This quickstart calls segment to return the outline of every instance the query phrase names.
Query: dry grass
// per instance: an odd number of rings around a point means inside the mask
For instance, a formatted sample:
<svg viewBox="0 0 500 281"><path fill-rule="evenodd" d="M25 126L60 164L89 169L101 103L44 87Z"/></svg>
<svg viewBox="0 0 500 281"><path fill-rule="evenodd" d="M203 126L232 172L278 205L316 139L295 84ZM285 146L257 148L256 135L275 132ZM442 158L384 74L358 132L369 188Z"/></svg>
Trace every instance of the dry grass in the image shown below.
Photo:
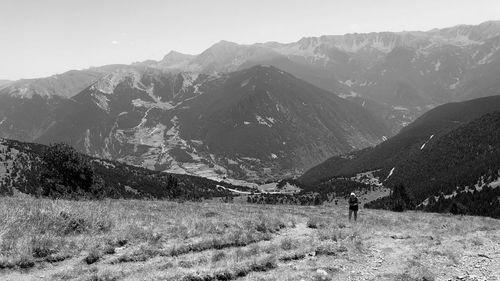
<svg viewBox="0 0 500 281"><path fill-rule="evenodd" d="M37 276L43 275L52 280L327 280L431 280L444 269L466 267L467 260L460 259L477 251L486 252L499 236L500 225L498 221L486 218L453 216L410 212L404 214L361 209L358 223L349 224L344 208L339 206L273 206L214 203L180 203L160 201L130 201L118 200L94 202L80 202L18 198L0 198L0 280L38 280Z"/></svg>

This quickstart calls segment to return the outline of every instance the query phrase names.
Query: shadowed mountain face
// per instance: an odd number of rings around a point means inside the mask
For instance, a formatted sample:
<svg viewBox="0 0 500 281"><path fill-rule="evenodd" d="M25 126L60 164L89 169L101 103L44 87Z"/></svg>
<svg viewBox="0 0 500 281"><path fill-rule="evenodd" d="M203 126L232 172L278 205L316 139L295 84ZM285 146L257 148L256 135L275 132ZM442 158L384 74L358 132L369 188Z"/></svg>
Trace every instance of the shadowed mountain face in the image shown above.
<svg viewBox="0 0 500 281"><path fill-rule="evenodd" d="M347 152L379 143L390 132L382 121L361 107L314 86L274 67L258 66L249 69L222 75L209 75L190 73L173 74L151 69L145 71L129 69L112 73L83 91L61 106L56 121L37 141L44 143L59 141L68 142L87 154L119 160L151 169L193 173L210 177L226 176L259 179L294 173L318 163L329 155Z"/></svg>

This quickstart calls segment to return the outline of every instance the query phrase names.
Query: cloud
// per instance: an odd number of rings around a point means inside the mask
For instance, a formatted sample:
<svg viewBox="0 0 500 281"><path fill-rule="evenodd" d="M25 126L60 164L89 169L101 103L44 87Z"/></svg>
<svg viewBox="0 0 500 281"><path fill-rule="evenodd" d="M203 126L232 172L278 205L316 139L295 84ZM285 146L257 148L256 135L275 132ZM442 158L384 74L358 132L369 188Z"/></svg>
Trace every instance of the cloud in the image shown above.
<svg viewBox="0 0 500 281"><path fill-rule="evenodd" d="M119 42L115 40L114 40L110 42L114 45L120 44L119 43Z"/></svg>

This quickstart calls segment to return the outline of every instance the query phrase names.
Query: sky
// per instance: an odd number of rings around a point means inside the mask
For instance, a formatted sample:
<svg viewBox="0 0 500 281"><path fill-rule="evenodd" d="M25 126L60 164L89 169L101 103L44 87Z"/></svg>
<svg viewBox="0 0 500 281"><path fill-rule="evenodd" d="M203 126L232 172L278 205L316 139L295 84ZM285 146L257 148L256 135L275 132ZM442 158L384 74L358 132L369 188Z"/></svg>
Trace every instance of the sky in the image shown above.
<svg viewBox="0 0 500 281"><path fill-rule="evenodd" d="M0 79L12 79L43 77L71 70L116 63L130 63L150 59L159 60L171 50L196 55L220 40L225 40L243 44L272 41L285 42L294 42L302 37L383 31L424 30L453 26L459 24L477 24L489 20L500 20L500 0L279 0L40 0L0 0Z"/></svg>

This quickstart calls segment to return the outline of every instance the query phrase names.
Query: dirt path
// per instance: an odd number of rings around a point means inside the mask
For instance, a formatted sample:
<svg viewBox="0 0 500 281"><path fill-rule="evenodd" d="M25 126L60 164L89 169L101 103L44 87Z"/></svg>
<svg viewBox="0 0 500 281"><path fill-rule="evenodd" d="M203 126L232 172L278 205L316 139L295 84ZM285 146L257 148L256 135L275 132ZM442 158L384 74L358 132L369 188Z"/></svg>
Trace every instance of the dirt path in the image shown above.
<svg viewBox="0 0 500 281"><path fill-rule="evenodd" d="M484 281L500 280L500 233L484 232L480 231L469 233L464 237L460 235L440 236L436 237L425 233L411 232L407 234L394 231L380 231L369 234L367 232L359 243L359 248L349 248L348 252L331 257L325 256L315 256L313 252L301 259L279 263L275 273L263 274L273 281L274 276L282 276L278 280L296 280L300 281L315 280L376 280L387 281L391 280ZM282 233L273 240L288 238L318 238L317 229L308 228L306 221L300 221L295 227ZM359 231L355 225L347 225L348 231ZM241 280L259 280L260 276L251 276ZM286 275L293 271L302 272L295 275Z"/></svg>
<svg viewBox="0 0 500 281"><path fill-rule="evenodd" d="M287 237L296 239L306 237L310 237L314 235L314 230L311 228L307 227L307 223L306 219L305 219L300 222L296 224L294 228L289 228L284 231L275 237L273 240L286 238Z"/></svg>

